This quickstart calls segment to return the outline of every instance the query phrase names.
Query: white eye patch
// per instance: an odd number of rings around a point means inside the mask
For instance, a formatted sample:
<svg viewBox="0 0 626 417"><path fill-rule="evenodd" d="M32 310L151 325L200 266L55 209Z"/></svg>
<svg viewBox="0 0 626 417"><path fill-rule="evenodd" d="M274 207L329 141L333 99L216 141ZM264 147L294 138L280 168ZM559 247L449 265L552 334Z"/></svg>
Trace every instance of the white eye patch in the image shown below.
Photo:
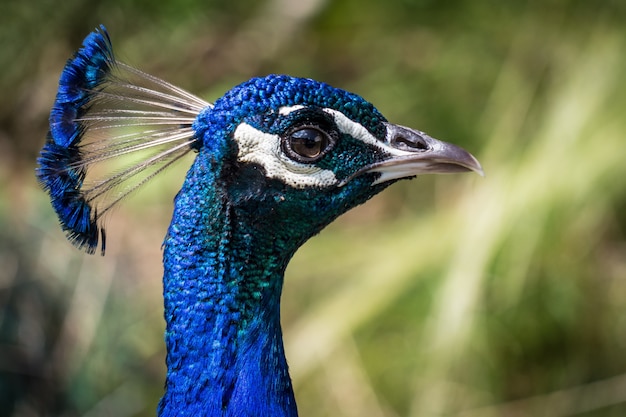
<svg viewBox="0 0 626 417"><path fill-rule="evenodd" d="M312 164L305 164L294 161L285 155L281 148L281 136L265 133L245 123L241 123L235 130L234 137L238 144L238 161L258 164L264 168L268 177L278 179L290 186L300 189L310 187L323 187L335 186L340 184L333 171L322 169ZM365 127L349 118L339 111L325 107L323 111L332 116L339 131L378 149L386 154L395 156L408 155L412 153L394 148L373 136ZM286 116L295 111L301 110L304 106L297 105L279 108L279 115Z"/></svg>
<svg viewBox="0 0 626 417"><path fill-rule="evenodd" d="M410 154L410 152L399 150L388 146L375 137L362 125L350 119L340 111L328 108L323 108L323 111L332 116L340 132L341 132L361 141L366 144L373 146L387 153L397 155ZM283 107L279 109L279 114L286 116L293 112L305 108L301 104L288 107Z"/></svg>
<svg viewBox="0 0 626 417"><path fill-rule="evenodd" d="M328 187L339 183L333 171L322 169L311 164L299 163L288 158L281 149L281 138L277 135L269 134L256 129L249 124L243 123L235 129L234 138L238 144L238 161L258 164L264 168L267 176L279 180L292 187L300 189L310 187Z"/></svg>
<svg viewBox="0 0 626 417"><path fill-rule="evenodd" d="M295 105L293 106L285 107L281 107L279 110L279 114L285 116L293 112L301 109L305 107L302 105Z"/></svg>
<svg viewBox="0 0 626 417"><path fill-rule="evenodd" d="M362 125L352 120L339 111L333 109L325 108L323 110L329 114L332 115L337 126L340 131L351 136L356 139L361 141L366 144L372 146L389 155L400 156L411 155L412 152L397 149L378 139L374 136Z"/></svg>

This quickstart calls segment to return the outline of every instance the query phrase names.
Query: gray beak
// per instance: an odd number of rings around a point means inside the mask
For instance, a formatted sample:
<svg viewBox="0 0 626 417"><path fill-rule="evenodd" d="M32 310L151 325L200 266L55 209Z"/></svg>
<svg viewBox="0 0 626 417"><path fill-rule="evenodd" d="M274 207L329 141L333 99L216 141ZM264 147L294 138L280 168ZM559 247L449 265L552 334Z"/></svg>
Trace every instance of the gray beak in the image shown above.
<svg viewBox="0 0 626 417"><path fill-rule="evenodd" d="M357 175L370 172L377 172L382 175L373 183L377 184L392 180L423 174L432 174L466 172L473 171L484 177L482 166L475 157L461 147L435 139L420 131L393 124L387 124L387 134L383 148L388 153L388 157L382 161L369 166L359 171Z"/></svg>

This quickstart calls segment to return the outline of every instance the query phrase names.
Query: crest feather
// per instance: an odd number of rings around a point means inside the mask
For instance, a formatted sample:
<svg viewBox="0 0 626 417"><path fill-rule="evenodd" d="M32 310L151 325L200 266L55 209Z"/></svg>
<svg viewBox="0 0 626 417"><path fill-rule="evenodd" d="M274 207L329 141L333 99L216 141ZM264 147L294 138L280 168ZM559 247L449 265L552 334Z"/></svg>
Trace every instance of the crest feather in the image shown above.
<svg viewBox="0 0 626 417"><path fill-rule="evenodd" d="M85 38L82 46L67 63L60 77L58 92L50 116L50 128L45 145L38 159L37 178L48 193L62 226L72 243L93 254L99 245L103 254L105 249L105 234L101 217L117 203L192 150L197 140L192 126L198 114L212 105L173 85L121 62L115 60L109 36L103 25ZM106 167L123 155L134 155L134 161L121 168Z"/></svg>

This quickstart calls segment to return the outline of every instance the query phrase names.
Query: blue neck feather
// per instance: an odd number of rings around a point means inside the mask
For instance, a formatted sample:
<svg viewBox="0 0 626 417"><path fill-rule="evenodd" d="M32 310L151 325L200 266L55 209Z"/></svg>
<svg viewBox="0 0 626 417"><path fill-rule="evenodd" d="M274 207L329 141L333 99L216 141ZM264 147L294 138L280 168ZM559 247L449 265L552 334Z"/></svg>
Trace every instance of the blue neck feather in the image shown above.
<svg viewBox="0 0 626 417"><path fill-rule="evenodd" d="M280 298L284 269L295 248L276 251L267 249L277 247L261 241L259 235L247 232L237 220L237 213L221 191L213 162L208 154L201 152L189 172L182 191L177 195L173 220L165 241L164 267L164 286L168 375L165 394L159 408L159 416L189 415L194 416L296 416L297 412L283 348L280 324Z"/></svg>
<svg viewBox="0 0 626 417"><path fill-rule="evenodd" d="M357 105L344 109L347 114L368 111L372 120L364 122L374 130L379 128L382 116L357 96L311 80L299 80L284 76L269 76L262 79L253 79L233 89L198 116L193 126L202 143L198 155L176 199L173 219L165 241L164 266L164 287L168 376L165 394L158 409L161 416L185 415L238 416L297 416L297 411L283 347L280 323L280 298L285 267L296 249L340 214L371 197L379 189L375 186L371 195L357 192L372 182L362 177L343 187L328 191L317 189L295 190L278 181L267 178L260 167L237 164L237 151L230 137L234 128L250 115L269 114L275 109L297 103L330 106L336 101ZM275 226L289 222L288 228Z"/></svg>

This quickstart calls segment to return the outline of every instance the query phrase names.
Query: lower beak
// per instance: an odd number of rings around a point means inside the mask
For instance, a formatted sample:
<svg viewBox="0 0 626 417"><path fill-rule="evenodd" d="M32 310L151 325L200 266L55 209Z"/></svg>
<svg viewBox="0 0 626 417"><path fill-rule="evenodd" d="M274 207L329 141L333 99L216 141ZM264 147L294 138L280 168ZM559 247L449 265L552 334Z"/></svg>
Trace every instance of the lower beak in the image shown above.
<svg viewBox="0 0 626 417"><path fill-rule="evenodd" d="M421 174L432 174L466 172L473 171L484 177L482 166L475 157L461 147L435 139L420 131L393 124L387 124L387 134L384 147L388 154L388 157L361 170L357 174L376 172L381 175L372 185L396 179L410 177Z"/></svg>

